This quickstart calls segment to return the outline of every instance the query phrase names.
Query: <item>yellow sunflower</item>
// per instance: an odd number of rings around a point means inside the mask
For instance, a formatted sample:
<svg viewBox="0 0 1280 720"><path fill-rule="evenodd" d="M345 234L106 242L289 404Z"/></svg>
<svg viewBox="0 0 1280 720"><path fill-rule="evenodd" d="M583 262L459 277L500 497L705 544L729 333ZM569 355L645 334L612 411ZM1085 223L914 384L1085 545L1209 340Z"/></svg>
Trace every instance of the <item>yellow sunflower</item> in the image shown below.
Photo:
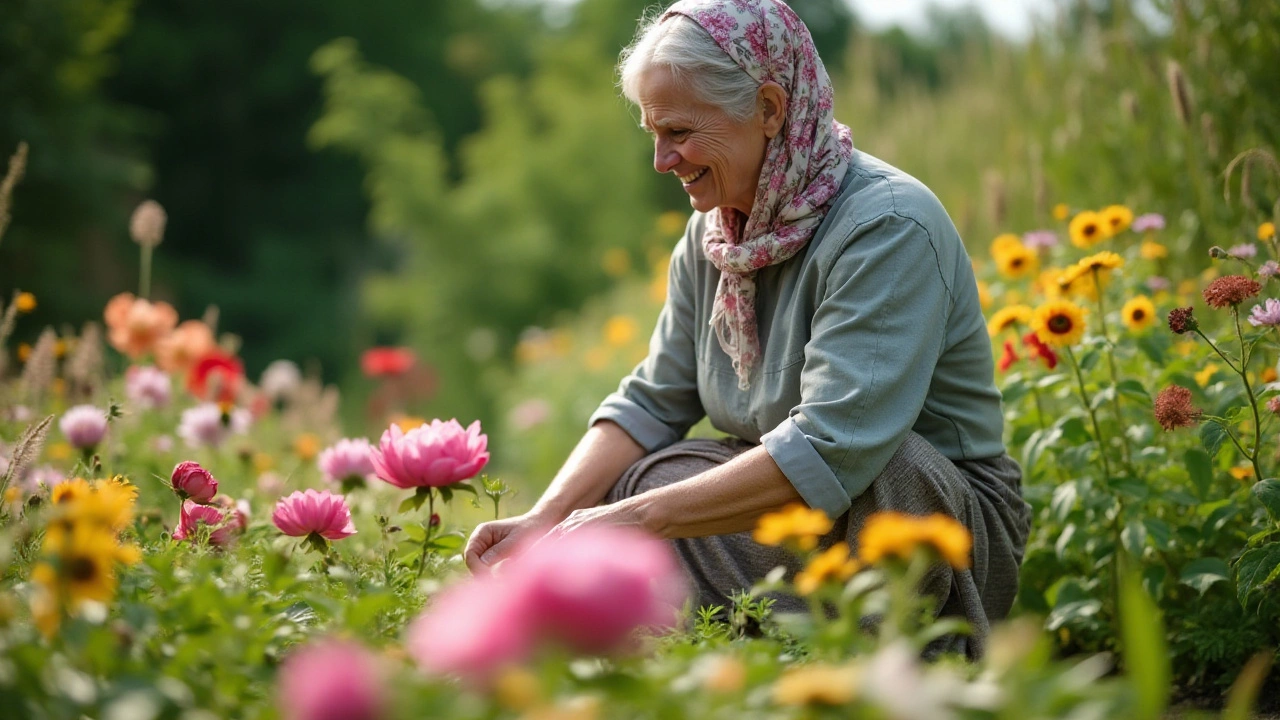
<svg viewBox="0 0 1280 720"><path fill-rule="evenodd" d="M1122 316L1124 324L1133 332L1141 332L1155 324L1156 316L1154 305L1149 298L1144 295L1139 295L1126 302L1122 309Z"/></svg>
<svg viewBox="0 0 1280 720"><path fill-rule="evenodd" d="M1168 251L1167 247L1160 243L1152 240L1145 240L1141 243L1140 250L1140 255L1143 259L1150 260L1164 259L1168 257Z"/></svg>
<svg viewBox="0 0 1280 720"><path fill-rule="evenodd" d="M1079 342L1083 335L1085 327L1085 310L1078 305L1068 300L1049 301L1035 309L1031 324L1032 328L1041 341L1052 346L1068 346Z"/></svg>
<svg viewBox="0 0 1280 720"><path fill-rule="evenodd" d="M753 534L754 541L763 545L775 546L792 542L802 550L810 550L816 547L818 537L830 531L832 527L832 521L823 511L810 508L800 503L793 503L776 512L766 514L759 519Z"/></svg>
<svg viewBox="0 0 1280 720"><path fill-rule="evenodd" d="M1082 211L1072 218L1068 228L1069 234L1073 245L1080 248L1088 248L1108 238L1109 234L1104 218L1098 213L1091 211Z"/></svg>
<svg viewBox="0 0 1280 720"><path fill-rule="evenodd" d="M990 245L989 250L992 257L998 261L999 256L1013 249L1019 248L1023 246L1021 239L1017 235L1010 233L1004 233L996 237Z"/></svg>
<svg viewBox="0 0 1280 720"><path fill-rule="evenodd" d="M860 569L859 563L850 557L850 546L842 541L812 559L806 567L795 576L795 588L800 595L805 596L812 594L825 582L830 580L838 582L848 580Z"/></svg>
<svg viewBox="0 0 1280 720"><path fill-rule="evenodd" d="M1013 325L1018 324L1024 325L1029 324L1034 310L1030 306L1018 304L1005 307L995 313L988 323L989 336L995 337Z"/></svg>
<svg viewBox="0 0 1280 720"><path fill-rule="evenodd" d="M88 481L82 478L73 478L60 483L54 486L51 491L51 502L55 505L73 502L82 498L92 492L92 487Z"/></svg>
<svg viewBox="0 0 1280 720"><path fill-rule="evenodd" d="M1113 236L1128 229L1133 221L1134 215L1131 209L1123 205L1112 205L1103 209L1100 214L1108 231L1108 236Z"/></svg>
<svg viewBox="0 0 1280 720"><path fill-rule="evenodd" d="M1061 296L1063 291L1057 281L1063 272L1061 268L1051 267L1041 271L1032 284L1032 291L1042 293L1047 299L1054 299Z"/></svg>
<svg viewBox="0 0 1280 720"><path fill-rule="evenodd" d="M1098 287L1094 274L1076 263L1060 273L1056 281L1060 297L1079 297L1092 300L1097 299ZM1105 282L1107 278L1101 275L1098 279Z"/></svg>
<svg viewBox="0 0 1280 720"><path fill-rule="evenodd" d="M116 586L115 563L133 564L139 560L140 554L135 546L119 545L112 531L88 523L81 523L75 525L55 553L33 570L32 580L41 585L73 607L86 600L105 602L113 597Z"/></svg>
<svg viewBox="0 0 1280 720"><path fill-rule="evenodd" d="M1039 269L1039 258L1035 251L1019 243L1006 249L993 257L999 271L1003 276L1013 279L1034 275Z"/></svg>
<svg viewBox="0 0 1280 720"><path fill-rule="evenodd" d="M1123 267L1125 263L1124 259L1116 253L1108 251L1104 251L1086 257L1081 259L1077 264L1082 270L1090 272L1097 271L1101 274L1116 269Z"/></svg>
<svg viewBox="0 0 1280 720"><path fill-rule="evenodd" d="M972 538L966 527L956 519L941 514L919 517L890 511L877 513L868 518L858 536L859 553L857 559L866 564L873 564L891 556L909 559L918 547L932 548L940 557L953 567L959 569L969 568L971 561Z"/></svg>

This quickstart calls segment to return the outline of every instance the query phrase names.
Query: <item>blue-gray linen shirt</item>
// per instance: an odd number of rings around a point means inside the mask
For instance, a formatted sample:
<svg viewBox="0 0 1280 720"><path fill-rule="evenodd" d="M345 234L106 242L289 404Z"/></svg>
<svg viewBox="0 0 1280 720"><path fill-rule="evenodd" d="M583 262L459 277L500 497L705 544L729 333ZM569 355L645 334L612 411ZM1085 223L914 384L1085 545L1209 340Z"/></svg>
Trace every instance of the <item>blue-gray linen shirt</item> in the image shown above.
<svg viewBox="0 0 1280 720"><path fill-rule="evenodd" d="M707 216L695 212L673 254L669 270L668 296L651 339L648 355L596 411L588 421L613 420L650 453L675 443L706 415L716 429L763 446L807 503L837 518L886 466L909 432L914 430L952 461L990 458L1003 454L1001 397L993 381L993 359L971 264L957 231L938 199L919 180L856 149L840 191L811 242L792 259L761 269L755 277L761 360L750 374L750 390L739 390L734 371L709 322L720 271L702 255L701 239Z"/></svg>

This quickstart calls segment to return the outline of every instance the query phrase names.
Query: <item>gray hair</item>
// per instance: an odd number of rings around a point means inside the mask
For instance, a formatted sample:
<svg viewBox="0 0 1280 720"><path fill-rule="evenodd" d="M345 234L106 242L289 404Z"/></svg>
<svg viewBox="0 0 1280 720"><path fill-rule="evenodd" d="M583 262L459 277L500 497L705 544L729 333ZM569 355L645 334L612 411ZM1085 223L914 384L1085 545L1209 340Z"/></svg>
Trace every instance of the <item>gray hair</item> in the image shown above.
<svg viewBox="0 0 1280 720"><path fill-rule="evenodd" d="M621 53L618 66L621 91L633 103L638 104L638 85L640 76L651 67L660 66L668 68L678 82L691 91L697 99L720 108L732 118L740 122L747 121L755 112L757 95L760 85L733 60L700 25L685 15L674 15L663 20L662 12L650 12L643 16L635 38Z"/></svg>

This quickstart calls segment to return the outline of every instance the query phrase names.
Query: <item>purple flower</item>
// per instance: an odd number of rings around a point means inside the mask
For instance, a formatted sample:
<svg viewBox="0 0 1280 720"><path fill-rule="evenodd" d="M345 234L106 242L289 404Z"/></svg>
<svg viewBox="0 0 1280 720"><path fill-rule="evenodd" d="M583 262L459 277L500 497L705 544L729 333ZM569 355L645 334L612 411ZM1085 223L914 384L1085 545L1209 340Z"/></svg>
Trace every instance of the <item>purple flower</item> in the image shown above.
<svg viewBox="0 0 1280 720"><path fill-rule="evenodd" d="M251 418L249 411L239 408L232 410L225 419L219 405L212 403L205 403L183 411L177 433L184 440L188 447L195 448L206 446L217 447L231 434L241 434L247 431Z"/></svg>
<svg viewBox="0 0 1280 720"><path fill-rule="evenodd" d="M1060 240L1055 232L1048 230L1040 230L1026 233L1022 237L1023 244L1027 247L1033 249L1046 249L1056 246Z"/></svg>
<svg viewBox="0 0 1280 720"><path fill-rule="evenodd" d="M341 483L345 486L362 484L376 477L371 455L372 447L366 438L341 439L334 445L321 452L317 459L317 465L330 483Z"/></svg>
<svg viewBox="0 0 1280 720"><path fill-rule="evenodd" d="M1273 260L1268 260L1260 266L1257 272L1258 275L1264 277L1272 277L1280 275L1280 264Z"/></svg>
<svg viewBox="0 0 1280 720"><path fill-rule="evenodd" d="M1166 225L1164 217L1157 213L1147 213L1136 218L1133 222L1130 228L1135 232L1143 232L1164 229Z"/></svg>
<svg viewBox="0 0 1280 720"><path fill-rule="evenodd" d="M1227 250L1228 254L1232 257L1240 259L1248 259L1256 257L1257 253L1257 247L1251 243L1244 243L1233 246Z"/></svg>
<svg viewBox="0 0 1280 720"><path fill-rule="evenodd" d="M88 450L93 448L101 442L107 430L108 422L104 411L91 405L79 405L68 409L59 422L59 427L69 443L77 449Z"/></svg>
<svg viewBox="0 0 1280 720"><path fill-rule="evenodd" d="M50 489L66 480L65 474L49 465L42 465L29 472L22 482L25 489L32 493L38 492L42 487Z"/></svg>
<svg viewBox="0 0 1280 720"><path fill-rule="evenodd" d="M1148 289L1153 292L1159 292L1168 290L1171 286L1171 282L1167 278L1160 276L1149 276L1145 282Z"/></svg>
<svg viewBox="0 0 1280 720"><path fill-rule="evenodd" d="M1255 305L1252 309L1248 320L1254 327L1265 326L1275 326L1280 325L1280 300L1269 298L1265 300L1263 305Z"/></svg>
<svg viewBox="0 0 1280 720"><path fill-rule="evenodd" d="M164 407L170 401L171 387L170 377L164 371L152 366L131 366L125 373L125 387L126 395L132 403L142 408L149 409Z"/></svg>

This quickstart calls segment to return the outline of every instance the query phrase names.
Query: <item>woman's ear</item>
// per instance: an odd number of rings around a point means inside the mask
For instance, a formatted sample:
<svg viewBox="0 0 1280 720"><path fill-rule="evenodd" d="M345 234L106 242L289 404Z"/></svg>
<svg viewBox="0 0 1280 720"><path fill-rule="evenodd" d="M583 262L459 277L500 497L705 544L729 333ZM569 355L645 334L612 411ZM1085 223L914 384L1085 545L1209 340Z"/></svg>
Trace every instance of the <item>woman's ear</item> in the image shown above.
<svg viewBox="0 0 1280 720"><path fill-rule="evenodd" d="M786 92L778 83L770 81L762 84L758 92L761 123L767 137L771 139L781 131L785 123L788 97Z"/></svg>

